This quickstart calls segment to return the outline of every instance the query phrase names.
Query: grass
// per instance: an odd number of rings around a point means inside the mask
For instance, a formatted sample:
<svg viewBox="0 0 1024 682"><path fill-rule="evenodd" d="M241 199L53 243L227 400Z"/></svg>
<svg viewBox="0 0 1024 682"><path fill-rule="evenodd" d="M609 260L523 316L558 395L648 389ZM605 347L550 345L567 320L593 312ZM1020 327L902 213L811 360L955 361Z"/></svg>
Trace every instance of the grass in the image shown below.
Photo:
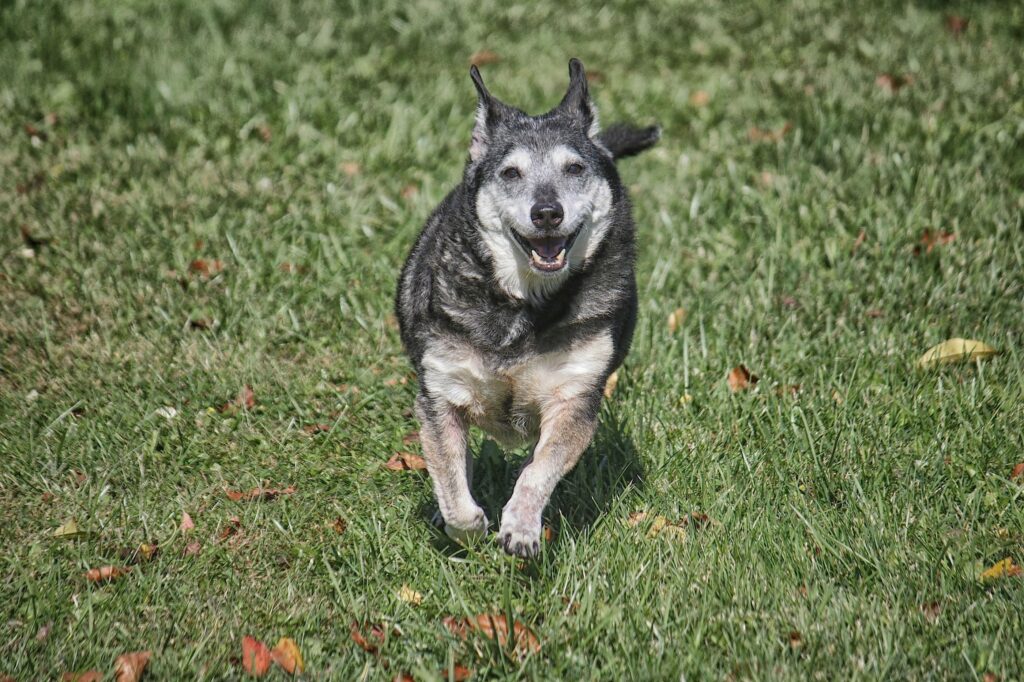
<svg viewBox="0 0 1024 682"><path fill-rule="evenodd" d="M140 2L8 2L0 6L0 446L0 672L28 681L93 668L109 672L120 652L151 648L150 680L237 678L241 636L296 639L314 679L386 679L404 670L426 680L454 662L474 668L478 679L651 679L1022 678L1022 579L981 582L979 570L1007 556L1024 563L1024 488L1009 476L1023 449L1024 145L1024 8L1016 3L691 2L533 5L481 0L450 11L441 2ZM415 424L409 413L415 391L390 312L398 267L423 220L462 173L474 104L467 59L485 47L502 57L483 71L495 94L536 113L558 102L573 54L599 75L592 87L604 121L661 122L665 139L655 151L621 165L637 209L641 310L635 341L593 447L558 491L547 518L558 534L535 563L521 564L487 543L459 551L429 525L433 497L424 476L381 469ZM531 625L544 647L520 663L484 640L465 643L447 634L440 618L501 611ZM509 494L522 452L504 452L477 433L477 495L493 520ZM952 335L983 339L1002 352L989 362L921 372L914 362L928 347ZM714 521L680 539L651 537L625 520L638 509L676 519L700 511ZM156 539L161 552L111 585L86 583L87 568L125 564L124 551ZM353 619L397 626L376 658L350 642ZM232 502L223 492L264 483L298 490L272 501ZM724 376L741 362L761 377L754 391L730 394ZM924 229L956 233L953 242L914 254ZM247 383L256 394L253 410L218 412ZM893 94L875 83L883 72L913 79ZM959 38L943 26L955 11L971 19ZM86 534L55 540L53 531L71 518ZM419 607L396 597L403 583L424 595ZM207 276L189 269L198 257L224 266ZM681 305L686 320L672 333L665 317ZM781 140L751 141L750 130L781 131ZM187 539L177 529L184 510L197 524ZM217 539L234 516L241 533Z"/></svg>

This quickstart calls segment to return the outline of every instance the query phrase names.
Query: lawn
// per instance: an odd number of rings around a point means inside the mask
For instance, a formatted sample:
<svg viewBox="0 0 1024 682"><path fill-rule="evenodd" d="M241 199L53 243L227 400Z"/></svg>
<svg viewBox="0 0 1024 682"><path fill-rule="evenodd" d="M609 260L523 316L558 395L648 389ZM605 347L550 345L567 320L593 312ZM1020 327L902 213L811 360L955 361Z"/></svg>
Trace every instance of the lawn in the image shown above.
<svg viewBox="0 0 1024 682"><path fill-rule="evenodd" d="M1012 2L744 2L582 3L439 2L15 1L0 3L0 672L20 682L97 668L109 676L120 653L150 649L147 680L240 678L241 637L295 639L313 679L443 679L460 664L481 679L1021 679L1024 675L1024 578L980 576L1004 557L1024 564L1024 477L1011 474L1024 455L1024 5ZM638 223L640 315L634 342L589 452L559 488L545 518L553 535L532 563L509 558L491 540L460 549L430 524L434 500L425 474L382 466L397 451L417 452L411 408L417 384L401 351L392 306L398 268L428 213L461 176L476 102L467 68L474 53L494 94L535 114L555 105L565 88L567 58L578 55L588 68L602 121L659 122L665 135L655 150L620 164ZM475 493L494 525L525 452L503 450L477 432ZM441 620L502 613L531 628L540 651L515 651L478 634L456 637ZM916 362L929 347L951 337L978 338L1000 351L993 358L921 370ZM116 581L90 582L85 572L106 565L131 569ZM760 381L734 393L726 377L741 364ZM259 487L286 492L233 499L226 493ZM352 640L353 621L377 647L372 654Z"/></svg>

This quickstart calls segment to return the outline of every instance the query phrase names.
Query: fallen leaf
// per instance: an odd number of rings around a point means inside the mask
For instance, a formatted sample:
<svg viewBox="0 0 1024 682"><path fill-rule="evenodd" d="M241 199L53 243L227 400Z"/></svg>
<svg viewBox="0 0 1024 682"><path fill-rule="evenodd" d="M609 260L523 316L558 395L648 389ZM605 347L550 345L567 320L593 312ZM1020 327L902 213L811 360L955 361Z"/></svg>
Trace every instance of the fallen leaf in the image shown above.
<svg viewBox="0 0 1024 682"><path fill-rule="evenodd" d="M799 393L802 387L802 384L788 384L786 385L780 385L775 387L775 392L777 396L782 397L788 395L795 398Z"/></svg>
<svg viewBox="0 0 1024 682"><path fill-rule="evenodd" d="M409 184L404 186L400 192L401 197L406 200L410 200L414 198L418 193L418 187L413 184Z"/></svg>
<svg viewBox="0 0 1024 682"><path fill-rule="evenodd" d="M194 529L195 525L192 518L189 513L183 512L181 521L179 526L179 530L184 534Z"/></svg>
<svg viewBox="0 0 1024 682"><path fill-rule="evenodd" d="M413 606L419 606L423 600L423 595L420 593L414 590L406 584L403 584L398 593L399 599Z"/></svg>
<svg viewBox="0 0 1024 682"><path fill-rule="evenodd" d="M170 406L164 406L154 411L154 415L162 417L168 421L172 421L177 415L177 411L174 407Z"/></svg>
<svg viewBox="0 0 1024 682"><path fill-rule="evenodd" d="M1020 462L1014 466L1011 472L1010 478L1013 480L1018 478L1024 476L1024 462Z"/></svg>
<svg viewBox="0 0 1024 682"><path fill-rule="evenodd" d="M489 639L496 639L501 648L505 649L509 638L509 627L505 614L481 614L475 617L458 619L454 617L447 617L443 619L444 625L455 635L465 640L471 631L480 633ZM535 634L526 626L517 620L512 625L514 644L514 651L519 658L523 658L531 653L538 653L542 647Z"/></svg>
<svg viewBox="0 0 1024 682"><path fill-rule="evenodd" d="M151 561L159 552L159 546L155 541L150 543L143 543L140 545L135 553L138 558L143 561Z"/></svg>
<svg viewBox="0 0 1024 682"><path fill-rule="evenodd" d="M776 143L781 141L787 133L791 131L793 126L790 122L787 122L777 130L765 129L756 126L752 127L748 130L748 139L753 142L765 142Z"/></svg>
<svg viewBox="0 0 1024 682"><path fill-rule="evenodd" d="M403 436L402 441L404 445L409 445L420 442L420 435L419 431L411 431Z"/></svg>
<svg viewBox="0 0 1024 682"><path fill-rule="evenodd" d="M442 669L439 673L441 679L445 681L454 680L454 682L464 682L470 678L474 674L473 670L461 665L456 664L450 669Z"/></svg>
<svg viewBox="0 0 1024 682"><path fill-rule="evenodd" d="M230 489L225 489L225 493L228 498L233 501L255 501L259 500L268 501L272 500L280 496L293 494L298 491L295 486L289 486L282 489L257 487L245 492L238 491Z"/></svg>
<svg viewBox="0 0 1024 682"><path fill-rule="evenodd" d="M1000 682L1001 678L997 675L991 672L985 672L982 677L982 682Z"/></svg>
<svg viewBox="0 0 1024 682"><path fill-rule="evenodd" d="M913 252L915 256L919 255L923 252L927 254L931 253L936 246L944 246L955 240L957 234L941 230L936 232L927 227L922 233L919 245L915 246Z"/></svg>
<svg viewBox="0 0 1024 682"><path fill-rule="evenodd" d="M185 546L184 552L184 556L193 556L198 555L201 551L201 545L198 541L194 541Z"/></svg>
<svg viewBox="0 0 1024 682"><path fill-rule="evenodd" d="M668 315L667 322L668 329L670 333L675 333L677 329L681 326L685 318L686 312L684 308L679 307Z"/></svg>
<svg viewBox="0 0 1024 682"><path fill-rule="evenodd" d="M347 529L348 524L346 520L340 516L335 518L331 525L334 531L339 535L344 533Z"/></svg>
<svg viewBox="0 0 1024 682"><path fill-rule="evenodd" d="M281 637L270 653L272 660L276 663L290 675L301 674L304 672L304 662L300 651L297 645L293 639L286 637Z"/></svg>
<svg viewBox="0 0 1024 682"><path fill-rule="evenodd" d="M618 380L618 374L617 370L610 375L606 381L605 387L603 393L606 398L610 399L617 386Z"/></svg>
<svg viewBox="0 0 1024 682"><path fill-rule="evenodd" d="M914 78L910 75L897 75L886 73L881 73L876 78L876 85L891 94L897 93L904 87L911 84Z"/></svg>
<svg viewBox="0 0 1024 682"><path fill-rule="evenodd" d="M349 161L347 162L342 162L339 167L344 174L349 177L353 177L361 173L361 164L355 162Z"/></svg>
<svg viewBox="0 0 1024 682"><path fill-rule="evenodd" d="M125 575L130 571L130 567L102 566L104 567L89 569L84 575L88 581L96 583L101 582L111 582Z"/></svg>
<svg viewBox="0 0 1024 682"><path fill-rule="evenodd" d="M90 671L78 672L64 672L61 678L62 682L102 682L103 674L96 670L88 670Z"/></svg>
<svg viewBox="0 0 1024 682"><path fill-rule="evenodd" d="M627 526L634 527L645 520L648 516L647 512L643 511L636 511L629 514L627 518Z"/></svg>
<svg viewBox="0 0 1024 682"><path fill-rule="evenodd" d="M73 539L85 535L85 533L79 529L75 520L71 519L60 526L53 532L53 537L59 539Z"/></svg>
<svg viewBox="0 0 1024 682"><path fill-rule="evenodd" d="M201 258L197 258L189 263L189 271L202 277L207 278L218 274L224 270L224 264L220 259L209 260Z"/></svg>
<svg viewBox="0 0 1024 682"><path fill-rule="evenodd" d="M851 249L851 253L855 253L865 242L867 237L866 231L862 229L859 233Z"/></svg>
<svg viewBox="0 0 1024 682"><path fill-rule="evenodd" d="M705 91L701 90L697 90L692 92L689 98L690 104L695 107L700 108L707 106L710 101L710 95Z"/></svg>
<svg viewBox="0 0 1024 682"><path fill-rule="evenodd" d="M392 678L392 682L415 682L415 678L409 673L398 673Z"/></svg>
<svg viewBox="0 0 1024 682"><path fill-rule="evenodd" d="M742 364L735 367L730 370L727 380L728 386L733 393L751 388L759 380L757 376L753 374Z"/></svg>
<svg viewBox="0 0 1024 682"><path fill-rule="evenodd" d="M955 37L960 37L965 30L969 27L970 19L957 15L947 15L944 20L944 26L949 33Z"/></svg>
<svg viewBox="0 0 1024 682"><path fill-rule="evenodd" d="M247 635L242 638L242 665L243 669L249 676L260 677L266 674L269 668L271 661L271 654L264 643L250 636Z"/></svg>
<svg viewBox="0 0 1024 682"><path fill-rule="evenodd" d="M1019 576L1023 573L1021 567L1015 563L1011 557L1006 557L981 573L979 577L982 581L989 581L1007 577Z"/></svg>
<svg viewBox="0 0 1024 682"><path fill-rule="evenodd" d="M254 392L251 385L245 384L239 392L235 399L222 405L218 410L223 413L231 413L239 409L251 410L255 406L256 402Z"/></svg>
<svg viewBox="0 0 1024 682"><path fill-rule="evenodd" d="M922 613L927 622L934 623L937 621L942 609L942 604L937 601L926 603L919 606Z"/></svg>
<svg viewBox="0 0 1024 682"><path fill-rule="evenodd" d="M46 640L51 630L53 625L53 621L48 621L47 623L39 628L35 636L36 641L42 642Z"/></svg>
<svg viewBox="0 0 1024 682"><path fill-rule="evenodd" d="M870 309L864 314L869 318L876 319L880 318L884 316L884 312L879 309Z"/></svg>
<svg viewBox="0 0 1024 682"><path fill-rule="evenodd" d="M476 52L471 55L469 61L471 65L479 67L496 63L501 60L500 56L495 52L487 49L483 49Z"/></svg>
<svg viewBox="0 0 1024 682"><path fill-rule="evenodd" d="M208 330L214 326L214 322L211 318L205 317L199 317L197 318L189 317L188 324L191 329L200 330Z"/></svg>
<svg viewBox="0 0 1024 682"><path fill-rule="evenodd" d="M601 71L594 69L588 69L585 74L586 79L588 83L595 83L593 84L603 83L607 80L606 75Z"/></svg>
<svg viewBox="0 0 1024 682"><path fill-rule="evenodd" d="M223 527L218 536L220 540L224 540L230 537L237 535L241 530L241 525L239 517L235 516L231 516L227 524Z"/></svg>
<svg viewBox="0 0 1024 682"><path fill-rule="evenodd" d="M948 364L966 360L979 360L991 357L997 353L995 349L981 341L953 338L931 347L919 360L917 364L922 368L930 368L940 364Z"/></svg>
<svg viewBox="0 0 1024 682"><path fill-rule="evenodd" d="M800 632L796 630L790 632L788 637L789 645L792 650L795 650L802 646L802 636Z"/></svg>
<svg viewBox="0 0 1024 682"><path fill-rule="evenodd" d="M117 657L115 661L115 678L116 682L138 682L151 657L151 652L147 650L145 651L131 652Z"/></svg>
<svg viewBox="0 0 1024 682"><path fill-rule="evenodd" d="M386 634L384 627L378 624L365 623L361 626L357 621L350 622L350 636L353 641L367 652L374 654L378 652L381 645L385 642Z"/></svg>
<svg viewBox="0 0 1024 682"><path fill-rule="evenodd" d="M303 426L303 431L310 435L314 435L318 433L325 433L331 431L331 425L326 423L318 423L316 424L311 424Z"/></svg>
<svg viewBox="0 0 1024 682"><path fill-rule="evenodd" d="M261 139L265 142L270 142L272 138L272 132L270 128L267 124L262 124L256 127Z"/></svg>
<svg viewBox="0 0 1024 682"><path fill-rule="evenodd" d="M550 543L554 540L555 536L555 532L550 525L543 526L542 535L546 543Z"/></svg>
<svg viewBox="0 0 1024 682"><path fill-rule="evenodd" d="M411 453L399 451L394 454L383 466L387 469L393 471L426 470L427 467L424 459L417 455Z"/></svg>

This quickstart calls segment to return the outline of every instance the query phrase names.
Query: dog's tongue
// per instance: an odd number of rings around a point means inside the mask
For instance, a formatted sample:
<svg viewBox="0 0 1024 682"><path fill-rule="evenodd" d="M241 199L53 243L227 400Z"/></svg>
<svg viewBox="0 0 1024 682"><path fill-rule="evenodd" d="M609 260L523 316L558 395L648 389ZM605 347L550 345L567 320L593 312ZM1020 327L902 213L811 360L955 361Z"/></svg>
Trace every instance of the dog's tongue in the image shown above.
<svg viewBox="0 0 1024 682"><path fill-rule="evenodd" d="M530 239L529 242L533 250L541 257L547 260L555 259L564 248L566 242L565 238L541 238L537 239Z"/></svg>

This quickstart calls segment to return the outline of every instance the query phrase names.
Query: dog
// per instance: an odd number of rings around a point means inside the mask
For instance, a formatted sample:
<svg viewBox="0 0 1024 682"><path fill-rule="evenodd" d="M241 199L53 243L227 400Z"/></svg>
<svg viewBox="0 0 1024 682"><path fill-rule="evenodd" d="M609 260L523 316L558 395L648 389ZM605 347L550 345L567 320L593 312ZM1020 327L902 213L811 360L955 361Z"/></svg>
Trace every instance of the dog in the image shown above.
<svg viewBox="0 0 1024 682"><path fill-rule="evenodd" d="M506 446L535 444L501 516L497 539L507 553L529 558L539 553L543 511L558 481L574 467L595 433L605 380L620 366L629 349L637 315L634 226L629 199L614 162L652 147L661 135L658 127L639 128L620 124L601 132L582 63L571 59L569 87L559 105L545 115L531 116L490 95L476 66L469 71L479 97L463 180L430 215L401 271L395 303L402 342L420 381L415 406L423 452L447 535L460 542L485 535L490 522L470 491L473 459L467 445L467 429L474 424Z"/></svg>

